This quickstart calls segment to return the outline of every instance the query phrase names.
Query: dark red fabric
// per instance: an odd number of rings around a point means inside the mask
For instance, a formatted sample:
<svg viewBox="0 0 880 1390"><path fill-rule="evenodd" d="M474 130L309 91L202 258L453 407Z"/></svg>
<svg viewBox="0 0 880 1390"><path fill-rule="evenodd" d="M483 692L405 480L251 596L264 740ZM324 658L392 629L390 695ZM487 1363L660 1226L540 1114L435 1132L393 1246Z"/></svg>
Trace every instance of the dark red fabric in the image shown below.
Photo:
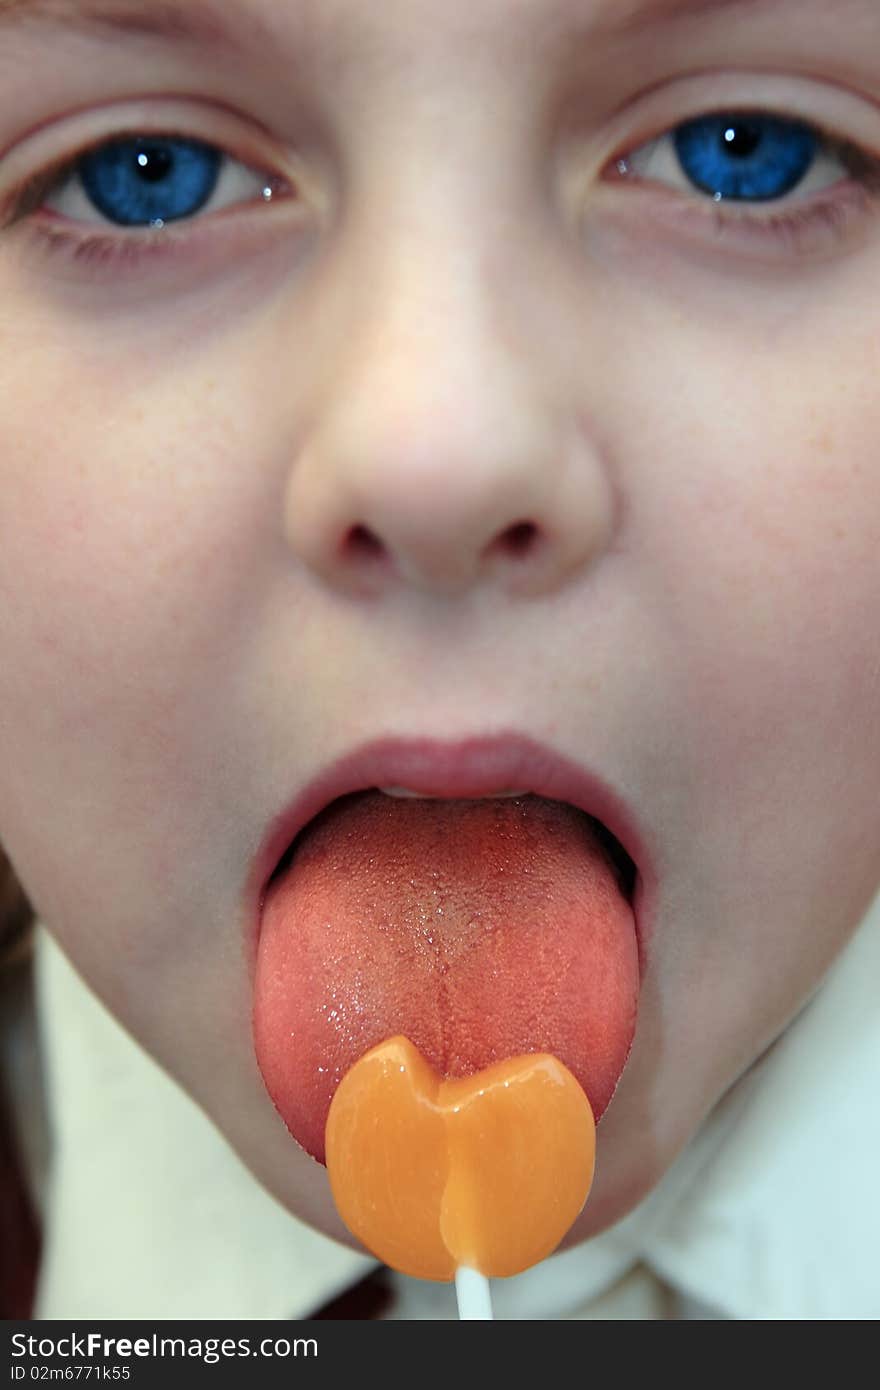
<svg viewBox="0 0 880 1390"><path fill-rule="evenodd" d="M311 1320L341 1319L346 1320L376 1319L382 1317L390 1307L394 1299L394 1293L389 1281L387 1267L381 1266L313 1314Z"/></svg>
<svg viewBox="0 0 880 1390"><path fill-rule="evenodd" d="M14 1141L8 1106L0 1090L0 1318L7 1320L25 1320L32 1318L40 1251L40 1233L25 1185Z"/></svg>

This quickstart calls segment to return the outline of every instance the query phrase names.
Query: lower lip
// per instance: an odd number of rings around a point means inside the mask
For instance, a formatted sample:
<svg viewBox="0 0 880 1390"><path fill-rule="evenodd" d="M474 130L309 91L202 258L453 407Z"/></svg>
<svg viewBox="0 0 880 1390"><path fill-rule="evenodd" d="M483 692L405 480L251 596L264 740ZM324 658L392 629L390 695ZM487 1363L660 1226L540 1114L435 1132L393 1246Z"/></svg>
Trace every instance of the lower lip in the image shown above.
<svg viewBox="0 0 880 1390"><path fill-rule="evenodd" d="M637 870L632 904L638 943L640 974L644 977L653 929L658 880L642 834L624 804L604 782L531 739L516 734L508 737L476 738L446 745L427 739L387 739L364 745L322 773L272 822L254 861L245 892L245 930L247 955L252 976L267 888L297 834L328 804L346 793L382 786L402 786L426 796L462 799L489 795L499 787L526 787L535 794L553 800L567 801L597 819L615 836L635 864Z"/></svg>

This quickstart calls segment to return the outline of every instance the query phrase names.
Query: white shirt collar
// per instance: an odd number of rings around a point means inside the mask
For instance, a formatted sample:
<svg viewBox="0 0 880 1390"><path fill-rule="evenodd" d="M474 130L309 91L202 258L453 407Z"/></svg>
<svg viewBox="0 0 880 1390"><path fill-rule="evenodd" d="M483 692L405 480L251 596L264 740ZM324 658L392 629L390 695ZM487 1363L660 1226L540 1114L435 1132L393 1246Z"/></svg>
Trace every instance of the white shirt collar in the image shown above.
<svg viewBox="0 0 880 1390"><path fill-rule="evenodd" d="M493 1282L493 1298L498 1317L545 1319L574 1316L641 1261L662 1280L721 1316L745 1319L873 1319L880 1314L876 1259L880 1236L876 1157L880 1149L880 1014L875 1003L880 971L880 897L810 1004L765 1057L726 1096L653 1193L617 1227L515 1279ZM374 1263L317 1234L288 1214L258 1185L203 1114L103 1009L42 928L37 943L38 1008L55 1154L47 1188L46 1242L36 1314L37 1318L282 1319L305 1317L368 1272Z"/></svg>

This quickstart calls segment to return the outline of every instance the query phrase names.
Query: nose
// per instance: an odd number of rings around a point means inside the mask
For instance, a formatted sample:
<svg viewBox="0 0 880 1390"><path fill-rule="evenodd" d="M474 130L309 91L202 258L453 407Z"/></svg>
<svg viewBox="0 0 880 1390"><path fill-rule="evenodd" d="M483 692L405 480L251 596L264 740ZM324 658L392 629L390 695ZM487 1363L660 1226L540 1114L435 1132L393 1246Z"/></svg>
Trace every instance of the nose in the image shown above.
<svg viewBox="0 0 880 1390"><path fill-rule="evenodd" d="M612 496L600 451L578 407L577 392L560 384L570 375L489 284L495 278L441 252L435 237L433 255L387 257L381 273L359 278L330 336L341 348L325 351L316 405L289 474L285 519L288 542L302 562L327 585L346 594L375 595L407 587L447 596L462 595L478 586L493 585L507 593L535 597L552 593L585 568L602 549L612 524Z"/></svg>

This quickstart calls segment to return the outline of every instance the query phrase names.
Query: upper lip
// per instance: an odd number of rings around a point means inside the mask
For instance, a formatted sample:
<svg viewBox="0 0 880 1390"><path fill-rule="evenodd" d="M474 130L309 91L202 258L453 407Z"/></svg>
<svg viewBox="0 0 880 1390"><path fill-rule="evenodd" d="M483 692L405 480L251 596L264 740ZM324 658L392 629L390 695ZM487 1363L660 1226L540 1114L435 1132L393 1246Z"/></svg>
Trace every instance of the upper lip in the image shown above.
<svg viewBox="0 0 880 1390"><path fill-rule="evenodd" d="M375 787L401 786L419 793L447 798L476 798L509 789L523 788L549 799L565 801L602 822L626 850L637 869L634 909L642 948L642 916L645 887L653 888L654 874L648 858L644 837L635 817L620 795L601 777L531 737L516 733L476 737L450 743L426 737L404 738L388 737L362 744L329 765L314 777L272 821L258 850L251 879L257 934L269 881L295 837L326 806L343 795Z"/></svg>

